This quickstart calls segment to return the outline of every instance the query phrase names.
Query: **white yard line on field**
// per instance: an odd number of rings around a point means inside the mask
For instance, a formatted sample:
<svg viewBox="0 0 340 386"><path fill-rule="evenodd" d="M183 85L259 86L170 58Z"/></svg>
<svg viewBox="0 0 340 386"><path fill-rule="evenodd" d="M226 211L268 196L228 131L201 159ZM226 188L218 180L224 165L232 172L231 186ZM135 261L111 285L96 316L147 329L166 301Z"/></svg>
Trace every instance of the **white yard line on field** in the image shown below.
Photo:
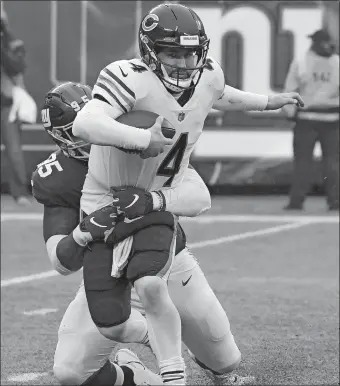
<svg viewBox="0 0 340 386"><path fill-rule="evenodd" d="M41 213L3 213L5 212L1 213L1 222L8 221L35 221L42 220L43 218L43 214Z"/></svg>
<svg viewBox="0 0 340 386"><path fill-rule="evenodd" d="M25 276L15 277L14 278L1 280L1 288L24 283L43 279L55 276L61 276L60 274L55 271L50 270L52 271L47 271L39 273L29 275Z"/></svg>
<svg viewBox="0 0 340 386"><path fill-rule="evenodd" d="M316 223L339 223L339 215L331 215L327 216L323 215L318 216L302 215L289 216L284 214L280 215L258 215L254 214L236 215L215 215L204 215L191 218L181 216L180 221L186 223L201 223L224 222L285 222L306 221ZM23 221L38 221L43 219L43 213L1 213L1 222L8 221L14 221L18 220Z"/></svg>
<svg viewBox="0 0 340 386"><path fill-rule="evenodd" d="M50 374L46 372L42 373L24 373L8 377L7 381L13 382L22 383L30 382L42 377L47 376Z"/></svg>
<svg viewBox="0 0 340 386"><path fill-rule="evenodd" d="M189 244L190 249L197 249L220 244L226 244L231 243L235 241L267 235L298 228L313 223L312 221L304 221L301 222L286 224L268 228L262 229L255 231L246 232L234 235L227 236L214 239L206 240L194 243ZM1 287L6 287L29 282L43 279L55 276L61 276L55 271L46 271L41 273L1 280Z"/></svg>
<svg viewBox="0 0 340 386"><path fill-rule="evenodd" d="M289 216L284 214L280 215L258 215L254 214L246 215L220 215L204 215L196 217L191 218L185 217L180 219L181 222L192 223L190 222L201 224L219 222L233 222L272 223L285 223L300 222L323 223L323 224L330 223L339 223L339 216L332 216L334 215L326 216L322 215L318 216L302 215Z"/></svg>
<svg viewBox="0 0 340 386"><path fill-rule="evenodd" d="M235 241L251 238L272 234L274 234L285 231L298 228L314 223L310 221L305 221L303 222L299 222L281 225L273 227L252 231L242 233L234 235L227 236L209 240L206 240L190 244L189 245L190 249L200 248L222 244L228 244Z"/></svg>
<svg viewBox="0 0 340 386"><path fill-rule="evenodd" d="M28 316L43 316L49 313L54 313L58 311L58 309L42 308L44 309L40 309L28 311L22 311L23 315Z"/></svg>

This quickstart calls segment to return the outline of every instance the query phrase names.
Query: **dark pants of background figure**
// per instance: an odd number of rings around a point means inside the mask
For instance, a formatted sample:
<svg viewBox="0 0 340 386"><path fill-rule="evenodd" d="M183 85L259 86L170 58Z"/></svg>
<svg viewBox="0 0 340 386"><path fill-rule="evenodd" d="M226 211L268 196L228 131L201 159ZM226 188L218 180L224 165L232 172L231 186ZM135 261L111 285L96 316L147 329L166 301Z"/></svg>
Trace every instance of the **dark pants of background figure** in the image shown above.
<svg viewBox="0 0 340 386"><path fill-rule="evenodd" d="M21 148L21 126L19 122L14 122L12 123L8 121L9 114L11 107L11 105L8 101L5 107L2 100L1 109L1 136L2 142L5 146L4 155L6 158L6 164L8 168L8 174L7 172L9 186L11 195L15 199L22 196L26 196L29 194L25 164L23 152Z"/></svg>
<svg viewBox="0 0 340 386"><path fill-rule="evenodd" d="M294 166L291 190L290 193L290 204L294 206L302 206L306 196L310 189L313 172L312 163L313 165L313 152L316 142L320 142L322 153L322 161L323 175L327 200L329 207L338 207L339 203L339 121L333 122L328 122L299 120L294 127L293 147L294 161Z"/></svg>

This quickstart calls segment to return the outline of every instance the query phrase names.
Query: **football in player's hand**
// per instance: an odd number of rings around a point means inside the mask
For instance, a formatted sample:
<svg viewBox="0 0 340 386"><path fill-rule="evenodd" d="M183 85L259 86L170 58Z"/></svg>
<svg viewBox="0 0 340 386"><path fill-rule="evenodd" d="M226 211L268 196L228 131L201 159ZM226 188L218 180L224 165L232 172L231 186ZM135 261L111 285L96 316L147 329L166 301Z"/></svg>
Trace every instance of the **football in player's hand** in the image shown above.
<svg viewBox="0 0 340 386"><path fill-rule="evenodd" d="M134 110L122 115L116 119L120 123L135 127L142 129L148 129L153 126L155 122L159 115L155 113L147 111L141 110ZM176 132L176 131L173 127L169 121L164 118L162 125L162 131L163 135L167 138L173 138ZM135 150L131 150L115 146L119 149L127 153L134 154L140 154L142 151Z"/></svg>

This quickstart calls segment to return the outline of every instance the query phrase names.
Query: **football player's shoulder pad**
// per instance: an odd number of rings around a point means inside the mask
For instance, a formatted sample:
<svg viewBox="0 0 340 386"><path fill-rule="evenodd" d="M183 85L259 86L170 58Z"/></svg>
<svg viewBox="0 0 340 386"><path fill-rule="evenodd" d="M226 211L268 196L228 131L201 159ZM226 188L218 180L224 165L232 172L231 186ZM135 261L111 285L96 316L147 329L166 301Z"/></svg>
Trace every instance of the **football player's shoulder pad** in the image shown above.
<svg viewBox="0 0 340 386"><path fill-rule="evenodd" d="M84 183L88 168L85 162L68 157L62 152L62 151L58 151L51 154L48 159L39 164L34 172L33 172L31 180L32 188L32 193L36 200L40 203L47 206L62 206L79 208L79 203L81 195L81 190Z"/></svg>
<svg viewBox="0 0 340 386"><path fill-rule="evenodd" d="M151 71L140 59L132 59L130 60L121 60L113 62L106 66L100 73L92 93L93 97L98 94L105 98L113 107L117 107L124 113L132 110L137 99L143 97L148 82L147 77Z"/></svg>

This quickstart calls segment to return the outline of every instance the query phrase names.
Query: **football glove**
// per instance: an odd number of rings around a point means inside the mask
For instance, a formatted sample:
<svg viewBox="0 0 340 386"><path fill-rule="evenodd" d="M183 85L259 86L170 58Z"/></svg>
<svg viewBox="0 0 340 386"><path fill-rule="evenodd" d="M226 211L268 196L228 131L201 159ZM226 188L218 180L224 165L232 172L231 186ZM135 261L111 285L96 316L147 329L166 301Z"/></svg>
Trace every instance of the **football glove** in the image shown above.
<svg viewBox="0 0 340 386"><path fill-rule="evenodd" d="M164 211L160 212L153 212L145 216L139 218L127 220L125 217L122 221L119 220L116 225L107 235L105 242L112 247L116 245L120 242L146 228L153 226L162 225L160 226L166 225L174 228L174 217L171 213Z"/></svg>
<svg viewBox="0 0 340 386"><path fill-rule="evenodd" d="M119 211L124 213L127 218L132 219L143 216L153 211L158 211L165 210L165 199L162 193L158 191L150 192L145 191L142 189L134 187L129 187L124 189L118 190L111 189L113 196L113 203L119 210Z"/></svg>
<svg viewBox="0 0 340 386"><path fill-rule="evenodd" d="M116 223L118 219L118 212L116 206L109 205L95 211L89 215L85 217L73 232L73 237L75 242L81 246L86 246L89 242L101 240L105 241L107 236L110 234Z"/></svg>

